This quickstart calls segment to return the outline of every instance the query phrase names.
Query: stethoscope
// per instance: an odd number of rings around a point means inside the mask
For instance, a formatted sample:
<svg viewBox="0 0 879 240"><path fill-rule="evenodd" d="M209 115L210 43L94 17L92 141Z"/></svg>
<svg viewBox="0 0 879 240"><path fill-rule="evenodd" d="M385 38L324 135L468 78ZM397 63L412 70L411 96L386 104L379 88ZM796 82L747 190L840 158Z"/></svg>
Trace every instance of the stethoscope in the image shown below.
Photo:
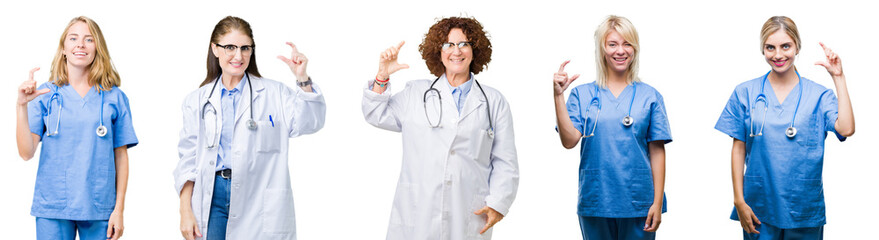
<svg viewBox="0 0 879 240"><path fill-rule="evenodd" d="M589 135L584 135L580 138L586 138L593 137L596 129L602 105L601 100L599 97L600 95L599 88L597 84L595 84L595 92L594 96L587 107L586 115L588 119L589 110L589 106L593 106L593 103L597 103L597 112L594 123L593 122L593 127ZM636 94L636 84L634 81L632 84L632 97L628 111L626 116L622 118L622 124L626 127L630 127L634 122L634 118L631 117L631 111ZM585 124L584 126L584 132L585 130Z"/></svg>
<svg viewBox="0 0 879 240"><path fill-rule="evenodd" d="M763 78L761 85L761 92L757 96L754 105L757 105L757 103L762 101L764 106L764 113L760 129L756 135L754 132L754 118L751 119L750 128L750 137L762 136L765 123L766 114L768 110L768 102L766 101L765 90L765 84L771 71L770 70ZM796 136L797 130L794 126L794 124L800 103L803 94L802 79L799 74L799 73L795 71L798 77L798 86L800 93L798 97L797 104L792 117L789 127L785 130L785 134L788 138L792 138ZM755 106L752 106L750 110L750 114L753 118L753 113Z"/></svg>
<svg viewBox="0 0 879 240"><path fill-rule="evenodd" d="M56 86L55 85L53 93L50 97L47 106L47 117L52 111L53 101L56 101L58 104L58 117L56 122L56 126L55 130L46 134L46 136L54 136L59 134L59 131L61 119L61 114L63 111L63 102L61 96L59 92L60 87ZM99 126L96 129L96 135L100 137L104 137L108 133L107 128L103 124L103 110L104 104L103 91L96 86L95 85L95 89L100 96L101 101Z"/></svg>
<svg viewBox="0 0 879 240"><path fill-rule="evenodd" d="M206 101L202 108L202 120L206 122L205 117L208 113L211 113L215 121L216 119L217 111L213 105L209 100L216 88L217 83L221 80L219 75L215 80L210 93L209 94L206 99ZM214 139L208 139L208 144L207 148L215 148L218 144L214 141L219 137L220 131L216 129L219 124L214 127L214 134L208 134L214 137ZM248 129L253 130L257 130L257 125L253 118L253 110L251 106L250 110L250 119L246 120L246 125ZM253 104L253 96L251 79L249 78L249 74L245 73L247 77L247 81L250 92L250 97L251 105Z"/></svg>
<svg viewBox="0 0 879 240"><path fill-rule="evenodd" d="M439 78L438 76L432 83L429 88L424 93L423 99L425 116L426 116L428 123L432 128L436 128L440 127L442 118L442 101L441 96L438 89L434 88L434 85L438 82ZM435 125L427 113L427 98L429 93L433 92L438 98L439 102L439 119ZM491 118L491 114L489 101L483 89L477 80L474 78L473 80L476 84L480 90L486 100L486 106L488 117L489 125L490 125L487 131L489 138L493 139L494 135L493 122Z"/></svg>

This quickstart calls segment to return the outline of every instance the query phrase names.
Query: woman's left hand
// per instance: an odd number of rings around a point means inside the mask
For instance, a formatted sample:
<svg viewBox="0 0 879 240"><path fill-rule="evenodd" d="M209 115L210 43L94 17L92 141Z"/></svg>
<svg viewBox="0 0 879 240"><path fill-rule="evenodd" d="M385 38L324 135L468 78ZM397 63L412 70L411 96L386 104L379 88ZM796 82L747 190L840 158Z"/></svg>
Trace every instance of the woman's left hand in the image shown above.
<svg viewBox="0 0 879 240"><path fill-rule="evenodd" d="M299 52L297 48L294 44L290 42L286 42L292 49L290 59L280 55L277 57L282 61L287 64L290 69L294 74L299 82L307 81L308 77L306 70L308 60L305 55Z"/></svg>
<svg viewBox="0 0 879 240"><path fill-rule="evenodd" d="M825 67L829 74L833 77L838 77L843 75L841 60L837 54L833 52L830 48L826 47L822 42L819 42L824 51L826 57L826 61L819 61L814 64L819 65Z"/></svg>
<svg viewBox="0 0 879 240"><path fill-rule="evenodd" d="M653 232L657 231L661 222L662 204L655 203L649 208L648 215L645 222L644 231L649 232Z"/></svg>
<svg viewBox="0 0 879 240"><path fill-rule="evenodd" d="M485 233L488 229L492 228L495 224L503 219L504 215L491 208L487 206L486 206L481 209L474 212L474 214L479 215L483 215L484 213L487 217L486 223L483 228L482 230L481 228L480 234L481 234Z"/></svg>
<svg viewBox="0 0 879 240"><path fill-rule="evenodd" d="M107 239L117 240L122 236L124 228L123 225L123 216L121 211L115 210L112 213L108 222L107 235Z"/></svg>

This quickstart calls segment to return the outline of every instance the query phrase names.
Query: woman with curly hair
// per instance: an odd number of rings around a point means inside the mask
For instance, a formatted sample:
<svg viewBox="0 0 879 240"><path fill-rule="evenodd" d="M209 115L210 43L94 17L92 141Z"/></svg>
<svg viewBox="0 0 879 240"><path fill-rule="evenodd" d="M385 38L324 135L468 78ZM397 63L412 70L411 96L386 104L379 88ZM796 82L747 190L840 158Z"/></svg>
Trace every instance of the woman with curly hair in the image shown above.
<svg viewBox="0 0 879 240"><path fill-rule="evenodd" d="M374 80L369 80L363 94L362 108L366 121L379 128L402 133L403 143L403 162L386 239L490 239L492 226L506 215L516 195L518 184L518 167L511 113L506 100L497 90L480 84L475 77L491 60L491 44L481 24L474 18L451 17L440 20L431 27L418 48L435 79L409 81L400 93L390 94L390 74L409 67L396 61L404 42L389 48L380 55L378 72Z"/></svg>

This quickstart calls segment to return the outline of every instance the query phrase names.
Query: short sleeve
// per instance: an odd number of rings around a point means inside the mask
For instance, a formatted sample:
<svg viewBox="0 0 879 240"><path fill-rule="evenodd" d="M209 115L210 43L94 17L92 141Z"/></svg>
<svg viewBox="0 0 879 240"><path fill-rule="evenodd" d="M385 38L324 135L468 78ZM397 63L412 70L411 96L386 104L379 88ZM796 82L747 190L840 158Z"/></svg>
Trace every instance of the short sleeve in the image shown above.
<svg viewBox="0 0 879 240"><path fill-rule="evenodd" d="M48 112L45 105L42 103L46 100L45 96L51 95L48 93L42 96L38 97L30 102L29 102L27 107L28 113L28 120L29 128L32 133L42 137L46 130L45 123L43 119L43 116L47 115Z"/></svg>
<svg viewBox="0 0 879 240"><path fill-rule="evenodd" d="M651 104L650 125L648 129L647 138L647 142L659 141L663 141L664 143L668 143L672 141L670 129L670 125L668 119L664 103L663 97L657 92L655 102Z"/></svg>
<svg viewBox="0 0 879 240"><path fill-rule="evenodd" d="M746 107L742 102L737 88L737 90L733 92L728 101L715 126L715 129L724 133L733 138L744 141L746 140L746 129L744 128L745 112Z"/></svg>
<svg viewBox="0 0 879 240"><path fill-rule="evenodd" d="M572 122L574 128L581 132L581 134L586 134L582 132L583 126L585 124L585 120L581 112L579 87L571 89L570 95L567 101L566 105L569 116Z"/></svg>
<svg viewBox="0 0 879 240"><path fill-rule="evenodd" d="M113 149L123 146L127 146L129 148L136 146L138 142L134 129L128 99L126 95L120 91L120 95L116 107L117 114L113 122Z"/></svg>
<svg viewBox="0 0 879 240"><path fill-rule="evenodd" d="M818 105L819 110L823 117L824 127L825 131L833 132L836 136L839 141L845 141L846 137L841 135L837 133L835 128L835 124L838 118L838 100L837 98L831 89L826 89L821 95Z"/></svg>

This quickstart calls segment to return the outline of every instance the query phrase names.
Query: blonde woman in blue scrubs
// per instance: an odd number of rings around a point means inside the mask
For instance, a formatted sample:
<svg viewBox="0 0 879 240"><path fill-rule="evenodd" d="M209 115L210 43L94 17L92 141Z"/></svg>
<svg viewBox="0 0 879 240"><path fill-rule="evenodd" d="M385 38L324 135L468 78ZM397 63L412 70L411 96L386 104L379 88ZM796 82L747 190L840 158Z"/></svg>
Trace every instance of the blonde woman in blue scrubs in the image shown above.
<svg viewBox="0 0 879 240"><path fill-rule="evenodd" d="M826 222L822 181L824 142L829 132L833 132L840 142L854 134L855 128L853 113L839 56L822 43L826 59L814 64L824 67L831 76L839 96L838 100L832 90L799 75L793 63L801 48L801 41L796 24L789 17L775 16L765 22L761 31L761 50L771 69L768 73L738 85L735 89L714 128L733 138L732 157L732 175L734 190L734 208L731 219L740 221L745 239L823 239L823 226Z"/></svg>
<svg viewBox="0 0 879 240"><path fill-rule="evenodd" d="M598 79L594 82L572 88L566 105L563 93L579 75L569 76L563 69L569 61L565 61L554 76L554 96L559 136L564 147L569 149L581 142L579 176L578 204L577 209L583 239L653 239L661 221L661 214L667 210L664 194L665 164L664 145L672 140L662 97L657 90L639 80L638 73L639 41L637 31L628 19L617 16L609 16L598 28L595 33Z"/></svg>
<svg viewBox="0 0 879 240"><path fill-rule="evenodd" d="M127 149L138 144L132 124L132 120L127 96L119 89L120 78L111 61L105 40L98 25L91 19L81 16L71 20L61 37L51 69L49 81L38 86L32 76L39 68L31 69L29 80L20 85L16 108L17 118L16 137L19 154L25 161L33 158L38 144L42 143L31 214L36 217L37 239L53 239L74 240L78 234L80 239L118 239L123 234L123 214L128 178L128 160Z"/></svg>

